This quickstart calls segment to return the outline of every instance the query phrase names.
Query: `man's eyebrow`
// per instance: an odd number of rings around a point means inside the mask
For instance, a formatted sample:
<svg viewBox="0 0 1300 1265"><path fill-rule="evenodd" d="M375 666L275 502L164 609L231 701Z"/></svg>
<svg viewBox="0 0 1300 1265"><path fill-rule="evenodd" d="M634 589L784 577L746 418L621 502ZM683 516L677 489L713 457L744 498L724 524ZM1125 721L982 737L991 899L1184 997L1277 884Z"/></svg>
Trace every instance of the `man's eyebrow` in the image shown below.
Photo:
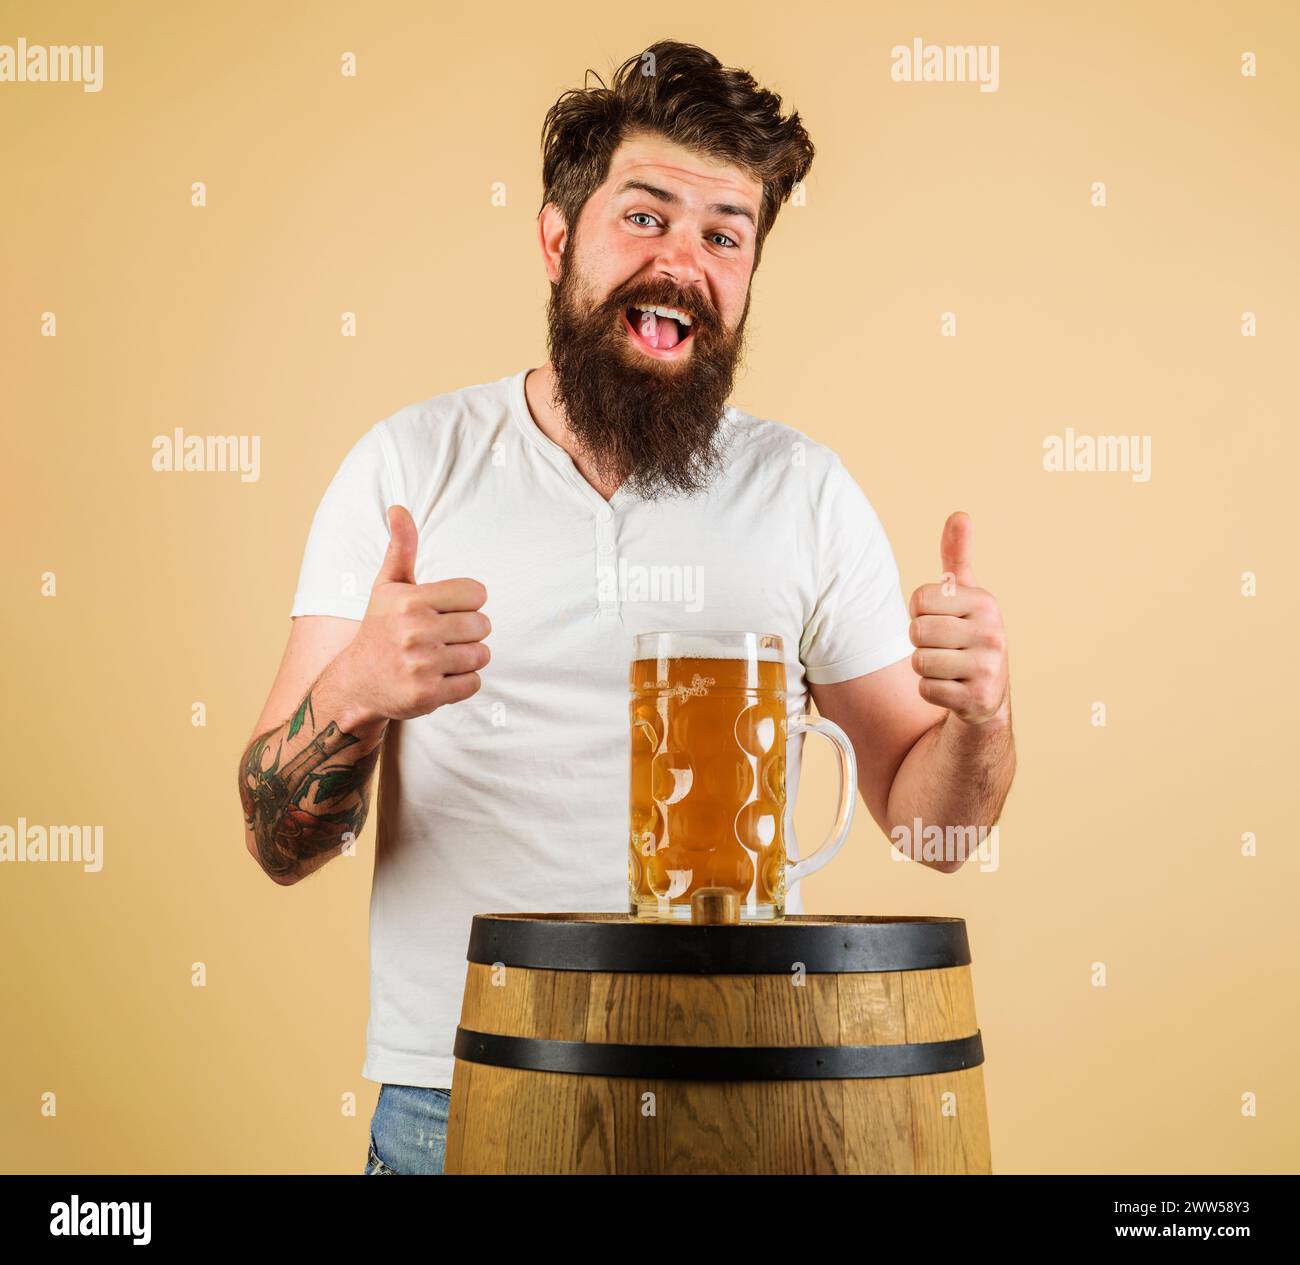
<svg viewBox="0 0 1300 1265"><path fill-rule="evenodd" d="M652 185L647 182L635 179L627 179L615 191L614 197L631 190L639 190L667 204L673 205L680 204L681 200L676 194ZM755 216L747 207L724 203L713 203L708 209L714 213L745 218L756 228Z"/></svg>

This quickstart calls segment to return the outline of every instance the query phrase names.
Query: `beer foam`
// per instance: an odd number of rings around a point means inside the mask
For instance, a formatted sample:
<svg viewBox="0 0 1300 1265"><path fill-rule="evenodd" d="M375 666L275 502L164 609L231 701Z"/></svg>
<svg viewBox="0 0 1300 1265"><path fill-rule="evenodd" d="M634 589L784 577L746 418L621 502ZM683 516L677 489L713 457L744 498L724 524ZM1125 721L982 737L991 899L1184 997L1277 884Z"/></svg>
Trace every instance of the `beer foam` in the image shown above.
<svg viewBox="0 0 1300 1265"><path fill-rule="evenodd" d="M634 641L634 660L662 660L684 658L715 659L736 661L785 662L783 649L770 643L776 634L717 632L705 630L672 630L636 634Z"/></svg>

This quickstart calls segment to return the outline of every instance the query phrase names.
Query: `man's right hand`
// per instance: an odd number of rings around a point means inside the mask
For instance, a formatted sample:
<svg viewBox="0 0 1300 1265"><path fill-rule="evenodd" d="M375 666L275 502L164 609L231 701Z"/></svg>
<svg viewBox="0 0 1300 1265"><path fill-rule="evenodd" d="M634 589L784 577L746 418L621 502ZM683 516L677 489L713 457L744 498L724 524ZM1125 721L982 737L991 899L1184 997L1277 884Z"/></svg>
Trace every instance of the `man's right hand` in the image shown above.
<svg viewBox="0 0 1300 1265"><path fill-rule="evenodd" d="M331 665L333 681L366 721L408 720L472 696L482 685L478 671L490 661L490 649L482 642L491 630L490 620L479 609L487 599L486 588L473 578L458 578L417 585L413 576L419 535L408 509L396 504L388 509L390 544L374 582L368 606L355 638Z"/></svg>

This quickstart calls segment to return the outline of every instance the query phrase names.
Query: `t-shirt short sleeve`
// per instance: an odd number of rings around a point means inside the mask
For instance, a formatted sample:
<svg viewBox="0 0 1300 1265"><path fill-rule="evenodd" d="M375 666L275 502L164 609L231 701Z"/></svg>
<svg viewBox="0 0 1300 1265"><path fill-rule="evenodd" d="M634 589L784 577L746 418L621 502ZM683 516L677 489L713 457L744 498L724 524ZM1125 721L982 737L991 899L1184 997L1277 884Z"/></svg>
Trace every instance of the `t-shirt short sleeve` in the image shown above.
<svg viewBox="0 0 1300 1265"><path fill-rule="evenodd" d="M901 592L898 568L885 531L869 500L838 457L834 455L817 509L817 540L819 552L818 596L799 645L807 680L813 684L834 683L865 675L910 656L914 649L908 635L910 619Z"/></svg>
<svg viewBox="0 0 1300 1265"><path fill-rule="evenodd" d="M329 615L362 620L373 583L388 547L387 508L393 504L405 504L399 469L384 421L367 431L345 456L324 493L312 520L290 616Z"/></svg>

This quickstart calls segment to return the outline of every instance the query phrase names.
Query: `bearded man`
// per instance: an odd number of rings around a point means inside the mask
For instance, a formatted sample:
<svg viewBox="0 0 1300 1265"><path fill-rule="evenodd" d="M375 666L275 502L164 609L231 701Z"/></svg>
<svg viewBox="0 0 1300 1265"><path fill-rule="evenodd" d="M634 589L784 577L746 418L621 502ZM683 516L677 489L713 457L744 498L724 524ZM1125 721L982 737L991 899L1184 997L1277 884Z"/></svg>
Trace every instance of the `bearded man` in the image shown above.
<svg viewBox="0 0 1300 1265"><path fill-rule="evenodd" d="M371 1010L363 1075L381 1084L366 1173L440 1173L471 918L484 911L608 911L628 908L628 670L634 635L649 630L734 630L781 636L790 716L815 706L851 739L863 802L895 844L917 824L976 828L996 822L1014 772L1005 635L995 599L972 582L969 519L953 513L941 536L942 583L921 586L905 606L888 537L867 498L835 452L789 425L752 416L728 403L744 343L752 280L779 209L809 170L815 150L799 118L750 76L695 46L665 40L623 63L609 85L565 92L545 117L539 247L550 284L547 363L413 404L375 425L352 446L318 505L302 563L284 660L238 770L247 848L270 878L291 886L353 842L367 817L374 769L383 750L371 912ZM792 742L786 777L790 804L798 788L798 747ZM950 873L965 857L913 857ZM802 912L797 885L785 910Z"/></svg>

